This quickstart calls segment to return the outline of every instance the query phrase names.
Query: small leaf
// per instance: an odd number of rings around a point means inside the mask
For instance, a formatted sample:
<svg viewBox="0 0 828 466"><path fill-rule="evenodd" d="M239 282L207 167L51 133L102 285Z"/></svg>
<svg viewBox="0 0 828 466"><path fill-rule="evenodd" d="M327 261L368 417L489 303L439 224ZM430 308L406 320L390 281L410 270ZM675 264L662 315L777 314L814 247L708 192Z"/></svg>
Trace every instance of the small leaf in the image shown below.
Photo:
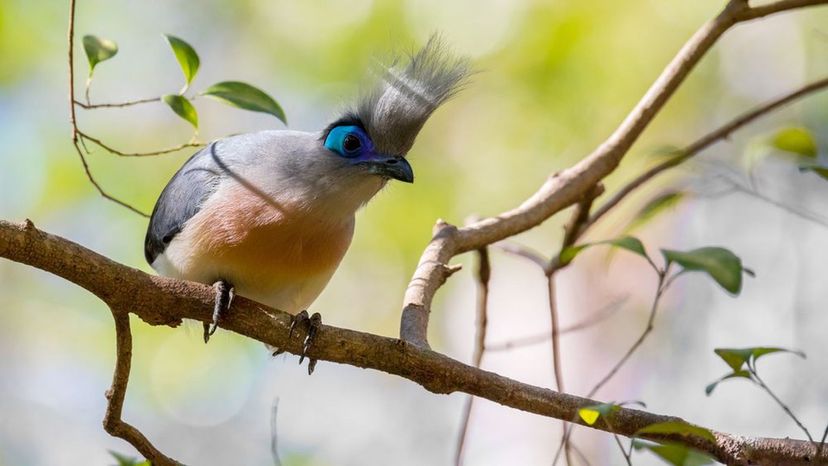
<svg viewBox="0 0 828 466"><path fill-rule="evenodd" d="M599 417L603 417L606 420L610 419L613 413L619 410L621 406L611 403L601 403L599 404L587 406L579 409L579 415L587 424L591 426L597 421Z"/></svg>
<svg viewBox="0 0 828 466"><path fill-rule="evenodd" d="M803 157L810 158L815 158L817 155L817 145L810 131L804 128L798 127L793 127L779 130L773 137L770 144L775 148L784 151L796 154Z"/></svg>
<svg viewBox="0 0 828 466"><path fill-rule="evenodd" d="M134 458L109 450L110 455L117 461L117 466L151 466L151 464L148 460L140 461Z"/></svg>
<svg viewBox="0 0 828 466"><path fill-rule="evenodd" d="M201 94L212 97L224 102L232 106L256 112L268 113L274 116L286 124L286 117L281 107L274 99L264 92L257 88L245 83L236 81L226 81L212 85Z"/></svg>
<svg viewBox="0 0 828 466"><path fill-rule="evenodd" d="M648 257L645 249L643 243L635 237L629 236L623 236L618 238L591 243L585 243L581 245L571 246L563 250L560 255L560 261L565 264L571 262L580 252L589 247L600 245L608 245L624 249L646 258Z"/></svg>
<svg viewBox="0 0 828 466"><path fill-rule="evenodd" d="M710 396L717 386L723 381L735 378L742 378L751 379L751 376L749 372L745 370L740 370L724 376L712 383L707 385L705 388L705 392L707 396Z"/></svg>
<svg viewBox="0 0 828 466"><path fill-rule="evenodd" d="M688 271L701 271L705 272L726 290L737 296L741 290L743 269L741 259L730 251L719 247L705 247L685 252L661 249L665 259L668 263L676 263Z"/></svg>
<svg viewBox="0 0 828 466"><path fill-rule="evenodd" d="M685 197L687 193L680 191L668 191L656 197L643 206L639 212L634 216L626 230L631 231L640 227L659 215L680 203Z"/></svg>
<svg viewBox="0 0 828 466"><path fill-rule="evenodd" d="M89 63L89 75L91 76L97 64L113 57L118 53L118 46L114 41L102 38L92 35L85 35L82 39L83 47Z"/></svg>
<svg viewBox="0 0 828 466"><path fill-rule="evenodd" d="M637 436L643 434L663 434L667 435L672 434L702 438L715 443L715 438L711 431L705 428L680 421L666 421L668 422L655 423L638 430L635 434Z"/></svg>
<svg viewBox="0 0 828 466"><path fill-rule="evenodd" d="M560 260L563 264L567 264L573 260L581 251L592 245L591 243L581 245L573 246L568 247L561 251L560 256Z"/></svg>
<svg viewBox="0 0 828 466"><path fill-rule="evenodd" d="M579 409L579 415L587 424L591 426L596 422L600 415L598 411L588 407Z"/></svg>
<svg viewBox="0 0 828 466"><path fill-rule="evenodd" d="M751 349L753 361L757 360L761 357L770 354L782 352L786 353L790 353L798 356L804 359L808 356L802 351L798 350L794 350L778 347L756 347Z"/></svg>
<svg viewBox="0 0 828 466"><path fill-rule="evenodd" d="M662 459L669 464L676 466L701 466L713 464L714 460L707 455L699 451L680 444L670 443L657 444L638 440L633 440L633 445L636 450L647 449Z"/></svg>
<svg viewBox="0 0 828 466"><path fill-rule="evenodd" d="M652 156L668 158L673 157L679 157L684 156L685 152L683 148L673 145L664 145L652 149L651 154Z"/></svg>
<svg viewBox="0 0 828 466"><path fill-rule="evenodd" d="M170 94L162 96L162 100L179 116L190 123L194 128L198 129L198 115L196 110L189 100L180 95Z"/></svg>
<svg viewBox="0 0 828 466"><path fill-rule="evenodd" d="M642 242L636 238L631 236L624 236L619 238L598 243L596 244L607 244L627 250L643 257L647 257L647 254Z"/></svg>
<svg viewBox="0 0 828 466"><path fill-rule="evenodd" d="M717 348L713 351L735 372L742 371L744 364L748 362L752 353L752 348L738 349Z"/></svg>
<svg viewBox="0 0 828 466"><path fill-rule="evenodd" d="M165 33L165 37L173 51L183 73L186 81L186 87L190 84L195 77L199 69L200 64L200 60L198 55L192 46L180 38Z"/></svg>
<svg viewBox="0 0 828 466"><path fill-rule="evenodd" d="M799 167L800 172L812 172L816 174L822 178L828 180L828 167L816 165L803 165Z"/></svg>
<svg viewBox="0 0 828 466"><path fill-rule="evenodd" d="M717 348L713 351L728 364L734 372L739 372L743 370L745 364L753 365L760 357L770 354L783 352L794 354L803 358L807 357L802 351L776 347L749 347L747 348Z"/></svg>

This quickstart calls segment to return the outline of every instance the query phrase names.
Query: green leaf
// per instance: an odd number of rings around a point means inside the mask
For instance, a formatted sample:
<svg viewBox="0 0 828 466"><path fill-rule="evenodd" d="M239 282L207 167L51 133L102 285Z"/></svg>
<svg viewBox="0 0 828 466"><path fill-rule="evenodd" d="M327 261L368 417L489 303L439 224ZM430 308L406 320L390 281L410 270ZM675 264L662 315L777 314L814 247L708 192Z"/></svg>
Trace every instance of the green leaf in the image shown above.
<svg viewBox="0 0 828 466"><path fill-rule="evenodd" d="M565 264L571 262L580 252L589 247L600 245L608 245L624 249L646 258L648 257L643 244L637 238L630 236L623 236L618 238L568 247L563 250L560 255L560 261Z"/></svg>
<svg viewBox="0 0 828 466"><path fill-rule="evenodd" d="M593 244L588 243L582 245L570 246L561 251L560 255L560 259L561 263L567 264L573 260L581 251L592 245Z"/></svg>
<svg viewBox="0 0 828 466"><path fill-rule="evenodd" d="M810 131L804 128L798 127L793 127L779 130L773 137L770 144L775 148L783 151L793 153L806 158L815 158L817 155L817 145Z"/></svg>
<svg viewBox="0 0 828 466"><path fill-rule="evenodd" d="M659 215L679 204L685 197L687 193L680 191L668 191L654 198L644 205L633 218L627 228L627 231L631 231L640 227Z"/></svg>
<svg viewBox="0 0 828 466"><path fill-rule="evenodd" d="M734 372L738 372L742 370L745 363L749 361L752 353L752 348L738 349L717 348L714 351Z"/></svg>
<svg viewBox="0 0 828 466"><path fill-rule="evenodd" d="M152 466L150 460L145 460L141 461L131 457L117 453L117 452L109 450L110 455L118 462L116 466Z"/></svg>
<svg viewBox="0 0 828 466"><path fill-rule="evenodd" d="M595 423L600 416L600 412L589 407L579 409L579 415L584 422L591 426Z"/></svg>
<svg viewBox="0 0 828 466"><path fill-rule="evenodd" d="M668 422L655 423L638 430L635 434L637 436L644 434L657 434L691 436L705 439L715 443L715 438L711 431L705 428L680 421L666 421Z"/></svg>
<svg viewBox="0 0 828 466"><path fill-rule="evenodd" d="M828 180L828 167L817 165L803 165L799 167L800 172L804 172L808 171L816 174L822 178Z"/></svg>
<svg viewBox="0 0 828 466"><path fill-rule="evenodd" d="M676 466L701 466L713 464L714 460L707 455L699 451L680 444L670 443L657 444L638 440L634 440L633 445L636 450L647 449L662 459L667 463Z"/></svg>
<svg viewBox="0 0 828 466"><path fill-rule="evenodd" d="M599 244L606 244L624 249L646 258L647 254L642 242L636 238L631 236L624 236L619 238L598 243Z"/></svg>
<svg viewBox="0 0 828 466"><path fill-rule="evenodd" d="M783 352L797 355L803 358L807 356L802 352L797 350L793 350L777 347L750 347L746 348L717 348L713 351L734 371L726 375L706 386L705 391L708 396L714 391L718 384L726 380L737 378L745 378L753 381L749 368L754 367L757 360L765 355ZM744 368L747 363L748 368Z"/></svg>
<svg viewBox="0 0 828 466"><path fill-rule="evenodd" d="M770 354L783 352L797 355L803 358L807 357L802 351L776 347L749 347L747 348L717 348L713 351L732 368L735 373L742 371L746 363L752 365L761 357Z"/></svg>
<svg viewBox="0 0 828 466"><path fill-rule="evenodd" d="M751 376L749 372L745 370L740 370L724 376L712 383L707 385L705 388L705 392L707 396L710 396L717 386L723 381L735 378L742 378L751 379Z"/></svg>
<svg viewBox="0 0 828 466"><path fill-rule="evenodd" d="M162 96L162 100L179 116L190 123L194 128L198 129L198 115L195 108L188 99L180 95L172 94Z"/></svg>
<svg viewBox="0 0 828 466"><path fill-rule="evenodd" d="M212 85L201 94L212 97L233 106L251 111L271 114L286 124L286 117L281 107L274 99L264 92L246 83L235 81L226 81Z"/></svg>
<svg viewBox="0 0 828 466"><path fill-rule="evenodd" d="M186 81L186 87L190 84L195 77L199 69L200 64L200 60L198 55L192 46L180 38L165 33L165 37L173 51L183 73Z"/></svg>
<svg viewBox="0 0 828 466"><path fill-rule="evenodd" d="M675 263L681 266L685 271L701 271L705 272L726 290L737 296L741 290L743 269L741 259L730 251L720 247L705 247L685 252L661 249L665 259L668 263Z"/></svg>
<svg viewBox="0 0 828 466"><path fill-rule="evenodd" d="M118 46L114 41L102 38L92 35L85 35L82 39L83 47L89 63L89 75L91 76L98 63L105 61L115 56L118 51Z"/></svg>
<svg viewBox="0 0 828 466"><path fill-rule="evenodd" d="M673 145L663 145L652 149L652 150L650 155L658 157L670 158L671 157L679 157L684 156L685 152L683 148Z"/></svg>
<svg viewBox="0 0 828 466"><path fill-rule="evenodd" d="M579 409L579 415L587 424L591 426L597 421L599 417L603 417L606 420L610 419L611 415L620 409L620 406L612 403L602 403L588 406Z"/></svg>

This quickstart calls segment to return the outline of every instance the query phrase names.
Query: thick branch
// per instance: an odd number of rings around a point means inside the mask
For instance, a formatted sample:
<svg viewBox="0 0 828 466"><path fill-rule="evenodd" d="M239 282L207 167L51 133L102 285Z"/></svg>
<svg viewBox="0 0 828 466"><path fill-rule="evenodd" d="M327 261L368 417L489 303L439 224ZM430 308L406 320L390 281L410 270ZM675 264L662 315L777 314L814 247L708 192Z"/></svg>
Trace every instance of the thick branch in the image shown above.
<svg viewBox="0 0 828 466"><path fill-rule="evenodd" d="M68 240L39 231L29 222L17 225L0 220L0 256L50 272L79 285L102 299L116 314L129 311L152 325L176 325L183 319L211 322L214 297L212 288L205 285L149 275L111 260ZM382 371L409 379L436 393L462 392L487 399L506 406L548 417L579 422L577 411L580 407L595 405L596 401L533 386L464 364L441 354L395 339L323 325L307 355L312 358ZM656 440L674 440L709 453L724 463L769 465L773 464L812 465L816 447L808 442L786 439L748 438L715 432L716 443L693 437L647 437ZM291 315L238 296L222 324L223 328L295 354L303 352L301 335L288 336ZM592 427L630 437L646 425L677 419L623 407L613 417L611 428L601 420ZM828 462L828 454L823 453L823 459Z"/></svg>

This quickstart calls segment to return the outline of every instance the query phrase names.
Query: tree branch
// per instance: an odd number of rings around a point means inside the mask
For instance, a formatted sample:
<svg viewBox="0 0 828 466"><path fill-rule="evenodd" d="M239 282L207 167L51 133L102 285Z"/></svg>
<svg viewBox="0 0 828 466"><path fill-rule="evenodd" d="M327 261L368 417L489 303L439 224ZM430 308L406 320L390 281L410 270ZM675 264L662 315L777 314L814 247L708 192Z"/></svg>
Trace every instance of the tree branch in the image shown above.
<svg viewBox="0 0 828 466"><path fill-rule="evenodd" d="M458 254L478 249L537 226L554 214L578 201L595 185L614 170L634 143L703 56L725 32L737 23L791 9L821 4L828 4L828 0L785 0L754 8L744 0L730 0L721 13L706 23L690 38L612 135L578 164L551 177L528 199L519 206L492 218L484 219L459 229L443 222L437 224L431 241L423 253L405 295L401 320L401 339L427 348L427 331L429 314L434 295L447 278L444 269L451 258Z"/></svg>
<svg viewBox="0 0 828 466"><path fill-rule="evenodd" d="M122 206L144 217L149 217L149 215L129 204L111 195L103 189L93 176L83 151L81 148L80 132L78 128L75 107L76 102L74 84L74 35L75 15L76 5L75 0L69 0L68 38L68 66L70 121L71 129L71 141L80 159L87 178L96 189L102 197Z"/></svg>
<svg viewBox="0 0 828 466"><path fill-rule="evenodd" d="M794 91L759 106L735 118L724 125L705 135L687 146L669 159L653 167L632 180L618 191L595 212L583 228L584 231L596 222L634 191L659 174L688 160L715 143L728 138L734 132L761 117L787 104L828 87L828 76L808 84Z"/></svg>
<svg viewBox="0 0 828 466"><path fill-rule="evenodd" d="M111 260L68 240L40 231L29 221L19 225L0 220L0 256L55 274L80 286L102 299L116 314L132 312L149 324L176 326L185 318L209 323L212 319L213 289L206 285L149 275ZM399 340L330 326L322 326L307 354L311 358L378 370L406 378L435 393L461 392L487 399L506 406L548 417L582 423L576 415L579 408L596 404L596 401L525 384L481 369L475 368L428 349ZM763 438L748 438L714 431L715 442L691 436L643 436L653 440L672 440L706 452L726 464L748 465L769 465L782 463L793 465L812 465L816 448L812 443L798 440ZM302 335L288 336L292 315L237 296L222 323L223 328L295 354L301 354L303 347ZM646 425L678 419L634 409L623 408L613 415L612 428L600 420L590 427L630 437ZM115 379L124 368L122 359ZM828 454L824 453L821 459L828 461Z"/></svg>
<svg viewBox="0 0 828 466"><path fill-rule="evenodd" d="M121 438L133 445L145 458L151 461L154 466L176 466L181 464L165 455L152 445L148 439L138 430L122 420L122 410L131 369L132 345L132 339L128 312L114 311L112 313L115 322L116 340L116 361L111 388L105 393L108 403L103 422L103 427L110 435Z"/></svg>
<svg viewBox="0 0 828 466"><path fill-rule="evenodd" d="M181 144L163 149L147 152L137 152L131 153L118 150L104 143L100 139L90 136L82 131L78 131L78 136L95 144L109 152L122 157L140 157L161 155L178 151L188 148L195 148L204 146L206 144L195 141Z"/></svg>
<svg viewBox="0 0 828 466"><path fill-rule="evenodd" d="M75 100L74 104L86 110L102 108L121 108L147 103L158 102L162 101L160 97L155 97L153 98L139 99L131 101L116 103L87 104L80 101Z"/></svg>
<svg viewBox="0 0 828 466"><path fill-rule="evenodd" d="M473 358L473 366L479 369L486 349L486 337L488 325L488 307L489 285L491 270L488 248L483 248L478 251L478 268L477 273L478 285L477 308L477 328ZM474 397L471 396L467 398L461 418L461 428L458 437L455 459L455 466L463 465L465 440L467 436L471 413L473 407Z"/></svg>

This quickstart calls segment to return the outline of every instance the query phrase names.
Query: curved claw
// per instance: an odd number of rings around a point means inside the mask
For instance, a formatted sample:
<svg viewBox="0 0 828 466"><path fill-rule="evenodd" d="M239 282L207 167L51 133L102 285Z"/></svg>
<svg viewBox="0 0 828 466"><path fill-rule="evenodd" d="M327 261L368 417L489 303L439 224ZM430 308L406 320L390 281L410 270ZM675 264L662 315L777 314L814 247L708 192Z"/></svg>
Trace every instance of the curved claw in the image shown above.
<svg viewBox="0 0 828 466"><path fill-rule="evenodd" d="M322 319L320 313L315 313L309 317L307 311L304 310L294 316L293 320L289 329L289 338L291 338L296 327L300 325L307 326L307 332L303 342L302 351L300 355L299 364L303 364L307 352L312 346L319 329L321 327ZM309 357L308 371L309 375L313 373L317 360Z"/></svg>
<svg viewBox="0 0 828 466"><path fill-rule="evenodd" d="M203 323L203 338L205 343L207 343L218 327L218 323L222 316L230 307L235 295L235 289L230 283L222 279L214 284L216 292L214 308L212 318L212 323Z"/></svg>
<svg viewBox="0 0 828 466"><path fill-rule="evenodd" d="M292 338L292 336L297 325L304 325L310 320L307 311L303 310L294 316L293 317L291 324L289 328L289 332L288 339Z"/></svg>

